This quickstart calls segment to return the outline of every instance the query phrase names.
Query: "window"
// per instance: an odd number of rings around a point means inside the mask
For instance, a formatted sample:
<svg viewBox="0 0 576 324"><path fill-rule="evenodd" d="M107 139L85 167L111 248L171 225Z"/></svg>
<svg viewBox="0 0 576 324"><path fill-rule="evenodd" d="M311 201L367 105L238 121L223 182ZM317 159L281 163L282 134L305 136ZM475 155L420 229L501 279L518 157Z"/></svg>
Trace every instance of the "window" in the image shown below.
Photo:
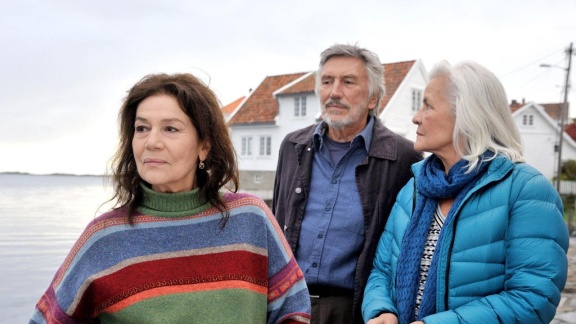
<svg viewBox="0 0 576 324"><path fill-rule="evenodd" d="M254 183L256 184L260 184L262 181L262 175L260 174L254 174Z"/></svg>
<svg viewBox="0 0 576 324"><path fill-rule="evenodd" d="M271 136L263 136L261 137L260 138L260 144L259 155L262 156L271 156Z"/></svg>
<svg viewBox="0 0 576 324"><path fill-rule="evenodd" d="M304 96L300 97L295 97L294 100L294 116L297 117L302 117L306 116L306 98L307 97Z"/></svg>
<svg viewBox="0 0 576 324"><path fill-rule="evenodd" d="M534 116L532 115L523 115L522 118L522 125L526 126L530 126L533 125L534 120Z"/></svg>
<svg viewBox="0 0 576 324"><path fill-rule="evenodd" d="M242 137L241 140L241 155L244 156L251 156L252 154L252 137Z"/></svg>
<svg viewBox="0 0 576 324"><path fill-rule="evenodd" d="M413 112L417 112L420 108L422 105L422 91L418 89L413 89L412 92L412 110Z"/></svg>

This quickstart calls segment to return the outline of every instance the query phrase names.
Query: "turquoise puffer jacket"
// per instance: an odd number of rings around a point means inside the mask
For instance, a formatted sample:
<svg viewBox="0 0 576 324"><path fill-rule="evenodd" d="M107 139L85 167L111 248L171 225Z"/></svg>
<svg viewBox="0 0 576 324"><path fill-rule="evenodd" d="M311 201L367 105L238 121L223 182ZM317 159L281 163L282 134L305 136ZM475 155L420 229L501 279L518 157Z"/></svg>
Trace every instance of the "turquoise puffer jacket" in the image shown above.
<svg viewBox="0 0 576 324"><path fill-rule="evenodd" d="M566 254L569 243L569 235L563 216L562 202L556 190L546 178L532 167L524 163L513 164L509 159L500 156L492 161L486 173L458 207L455 218L443 225L445 233L439 254L436 303L437 313L423 318L426 324L443 323L548 323L553 319L567 275L567 259ZM396 293L395 280L401 241L411 216L413 205L414 182L419 180L415 177L400 192L378 245L373 269L369 277L362 306L363 317L365 322L383 312L398 313L395 305ZM423 161L412 165L413 174L419 175Z"/></svg>

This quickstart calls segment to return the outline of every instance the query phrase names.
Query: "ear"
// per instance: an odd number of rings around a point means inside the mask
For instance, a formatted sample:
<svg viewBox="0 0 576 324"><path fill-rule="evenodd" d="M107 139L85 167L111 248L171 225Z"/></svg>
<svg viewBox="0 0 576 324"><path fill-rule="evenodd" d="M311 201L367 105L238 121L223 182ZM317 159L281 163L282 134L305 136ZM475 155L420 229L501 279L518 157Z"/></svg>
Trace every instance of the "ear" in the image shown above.
<svg viewBox="0 0 576 324"><path fill-rule="evenodd" d="M377 109L379 107L376 107L378 100L376 96L373 96L368 102L368 106L369 110Z"/></svg>
<svg viewBox="0 0 576 324"><path fill-rule="evenodd" d="M210 143L207 141L202 141L199 145L199 152L198 150L199 160L201 161L205 161L210 151L211 147Z"/></svg>

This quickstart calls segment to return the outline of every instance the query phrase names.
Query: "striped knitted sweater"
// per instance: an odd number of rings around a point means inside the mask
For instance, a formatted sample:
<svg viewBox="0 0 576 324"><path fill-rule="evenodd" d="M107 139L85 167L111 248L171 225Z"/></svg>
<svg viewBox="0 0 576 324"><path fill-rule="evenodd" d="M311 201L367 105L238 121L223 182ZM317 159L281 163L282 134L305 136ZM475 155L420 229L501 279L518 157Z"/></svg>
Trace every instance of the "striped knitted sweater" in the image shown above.
<svg viewBox="0 0 576 324"><path fill-rule="evenodd" d="M224 197L230 208L230 218L222 229L222 215L217 209L200 202L197 191L170 194L158 193L144 187L145 195L143 203L134 219L134 226L129 225L123 208L111 211L96 218L88 225L57 272L51 284L39 301L30 323L76 323L83 322L118 323L309 323L310 301L303 275L294 258L274 217L262 200L251 195L227 193Z"/></svg>

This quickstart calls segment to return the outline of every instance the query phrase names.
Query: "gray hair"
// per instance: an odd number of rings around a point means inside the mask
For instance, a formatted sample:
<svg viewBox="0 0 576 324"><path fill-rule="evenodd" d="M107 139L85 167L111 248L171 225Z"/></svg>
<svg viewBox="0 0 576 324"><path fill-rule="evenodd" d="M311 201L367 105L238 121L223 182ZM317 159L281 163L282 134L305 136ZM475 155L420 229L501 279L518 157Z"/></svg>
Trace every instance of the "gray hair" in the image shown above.
<svg viewBox="0 0 576 324"><path fill-rule="evenodd" d="M331 58L335 56L352 57L361 59L364 63L368 77L369 93L369 98L376 97L377 99L375 109L372 109L370 113L376 117L379 112L381 100L385 94L384 73L384 69L378 57L374 52L356 45L335 44L322 52L319 67L316 73L316 93L318 93L321 82L321 72L325 63Z"/></svg>
<svg viewBox="0 0 576 324"><path fill-rule="evenodd" d="M442 61L435 66L429 74L429 79L440 77L444 78L444 83L446 91L446 98L450 105L452 114L455 118L455 124L453 136L453 143L458 154L468 161L468 171L472 170L478 163L486 150L490 150L495 153L494 157L499 154L504 156L515 162L524 162L523 145L519 130L513 120L504 88L501 83L494 74L483 66L473 61L465 61L452 66L447 61Z"/></svg>

